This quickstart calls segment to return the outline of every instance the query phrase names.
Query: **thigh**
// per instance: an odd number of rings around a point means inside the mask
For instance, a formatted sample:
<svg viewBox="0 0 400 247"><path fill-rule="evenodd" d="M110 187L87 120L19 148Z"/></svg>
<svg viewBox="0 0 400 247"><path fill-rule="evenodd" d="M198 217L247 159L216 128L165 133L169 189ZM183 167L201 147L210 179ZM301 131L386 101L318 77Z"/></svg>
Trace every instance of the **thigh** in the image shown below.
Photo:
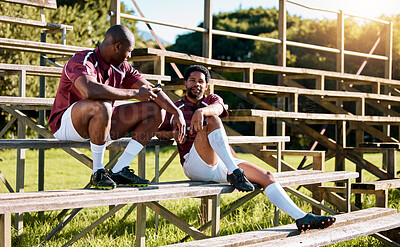
<svg viewBox="0 0 400 247"><path fill-rule="evenodd" d="M208 133L205 127L203 130L199 131L196 136L194 143L195 148L196 148L198 154L204 162L205 162L209 165L213 166L213 165L217 164L218 160L218 156L217 155L211 146L208 139Z"/></svg>
<svg viewBox="0 0 400 247"><path fill-rule="evenodd" d="M193 145L191 149L185 158L185 161L183 165L184 172L187 177L194 181L207 181L222 182L226 182L227 169L221 161L217 161L217 163L213 166L208 165L199 155L194 145Z"/></svg>
<svg viewBox="0 0 400 247"><path fill-rule="evenodd" d="M157 114L160 114L160 107L156 103L152 102L135 102L127 104L121 105L114 108L111 121L111 129L110 134L112 139L118 139L125 136L131 132L138 124L144 120L149 118Z"/></svg>
<svg viewBox="0 0 400 247"><path fill-rule="evenodd" d="M57 139L61 140L78 141L84 141L88 140L79 135L72 122L71 113L71 112L74 105L73 103L63 114L61 120L61 124L59 129L54 133L54 137Z"/></svg>
<svg viewBox="0 0 400 247"><path fill-rule="evenodd" d="M71 117L73 125L76 130L81 136L85 138L89 138L89 126L92 118L101 116L105 119L109 119L111 115L112 109L111 101L103 100L87 100L86 99L75 102L71 110Z"/></svg>

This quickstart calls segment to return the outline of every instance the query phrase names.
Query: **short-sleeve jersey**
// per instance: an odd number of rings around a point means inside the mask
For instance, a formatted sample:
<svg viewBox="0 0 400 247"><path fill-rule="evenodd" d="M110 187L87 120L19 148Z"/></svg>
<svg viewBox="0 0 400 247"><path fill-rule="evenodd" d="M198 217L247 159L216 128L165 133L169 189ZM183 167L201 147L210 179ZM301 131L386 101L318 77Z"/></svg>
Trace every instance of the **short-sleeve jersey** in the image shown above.
<svg viewBox="0 0 400 247"><path fill-rule="evenodd" d="M228 113L224 105L223 100L221 97L215 94L211 94L202 97L204 98L198 100L196 104L189 101L186 96L175 103L175 104L183 113L186 124L186 126L190 126L191 120L194 113L197 109L202 108L215 103L220 103L223 107L223 111L219 117L227 117ZM197 133L194 131L192 135L188 130L186 140L184 144L178 144L178 152L179 150L181 164L183 165L184 161L184 157L190 150L192 146L195 139ZM172 131L172 125L173 115L168 112L164 121L159 130L164 131Z"/></svg>
<svg viewBox="0 0 400 247"><path fill-rule="evenodd" d="M95 77L97 82L99 83L117 88L129 88L143 77L139 72L132 67L126 60L117 67L105 63L101 58L98 46L96 49L77 52L65 65L63 69L58 89L49 119L49 124L53 134L58 130L61 124L61 119L62 115L70 105L84 98L74 85L74 81L81 75L89 75Z"/></svg>

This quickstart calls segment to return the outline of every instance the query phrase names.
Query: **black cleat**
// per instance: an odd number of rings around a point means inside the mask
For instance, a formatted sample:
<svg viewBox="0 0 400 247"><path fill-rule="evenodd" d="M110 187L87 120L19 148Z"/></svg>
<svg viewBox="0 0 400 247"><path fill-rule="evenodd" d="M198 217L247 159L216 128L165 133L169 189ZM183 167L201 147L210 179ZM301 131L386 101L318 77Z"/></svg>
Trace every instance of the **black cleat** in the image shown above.
<svg viewBox="0 0 400 247"><path fill-rule="evenodd" d="M296 220L296 224L299 230L302 231L306 231L312 229L324 229L332 225L336 220L336 218L332 216L325 216L315 215L311 213L308 213L307 215L300 219Z"/></svg>
<svg viewBox="0 0 400 247"><path fill-rule="evenodd" d="M105 169L100 169L91 175L91 184L98 189L102 189L107 190L113 189L116 187L116 183L110 178L110 176Z"/></svg>
<svg viewBox="0 0 400 247"><path fill-rule="evenodd" d="M243 169L239 168L237 168L231 173L233 174L228 174L227 177L228 182L233 185L236 189L243 192L254 191L255 189L252 183L251 184L245 175Z"/></svg>
<svg viewBox="0 0 400 247"><path fill-rule="evenodd" d="M126 166L120 172L114 173L110 170L110 176L118 185L123 184L127 184L133 187L143 187L147 186L150 182L149 180L140 178L140 177L134 174L134 170L129 168L130 167Z"/></svg>

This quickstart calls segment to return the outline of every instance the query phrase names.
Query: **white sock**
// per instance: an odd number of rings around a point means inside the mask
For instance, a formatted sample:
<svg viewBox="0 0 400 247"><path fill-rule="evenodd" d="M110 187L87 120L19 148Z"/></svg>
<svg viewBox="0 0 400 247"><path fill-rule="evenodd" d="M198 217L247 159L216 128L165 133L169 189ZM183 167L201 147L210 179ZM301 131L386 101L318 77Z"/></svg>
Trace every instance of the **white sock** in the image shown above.
<svg viewBox="0 0 400 247"><path fill-rule="evenodd" d="M222 129L217 129L213 131L208 135L208 139L210 144L213 149L224 163L228 170L228 174L231 174L234 170L238 168L238 167L235 163L229 146L227 136L224 130Z"/></svg>
<svg viewBox="0 0 400 247"><path fill-rule="evenodd" d="M115 173L120 171L125 167L130 165L130 164L137 155L143 148L143 145L138 142L137 141L132 139L128 144L123 153L115 165L112 169L112 172Z"/></svg>
<svg viewBox="0 0 400 247"><path fill-rule="evenodd" d="M103 164L104 159L104 155L106 147L106 144L100 145L92 144L94 143L90 142L91 150L92 151L93 167L92 173L94 173L98 170L100 169L104 169L104 162Z"/></svg>
<svg viewBox="0 0 400 247"><path fill-rule="evenodd" d="M268 186L267 187L264 191L268 198L273 204L296 220L301 218L305 216L307 214L301 210L290 198L281 186L277 183L273 183Z"/></svg>

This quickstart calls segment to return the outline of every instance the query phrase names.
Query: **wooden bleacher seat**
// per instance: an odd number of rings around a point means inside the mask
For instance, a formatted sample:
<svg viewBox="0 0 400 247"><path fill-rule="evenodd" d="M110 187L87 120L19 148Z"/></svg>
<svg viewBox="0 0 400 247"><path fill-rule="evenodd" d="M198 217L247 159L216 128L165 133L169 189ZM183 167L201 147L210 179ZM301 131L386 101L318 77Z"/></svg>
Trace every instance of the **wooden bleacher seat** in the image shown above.
<svg viewBox="0 0 400 247"><path fill-rule="evenodd" d="M374 85L378 83L382 85L390 85L394 87L400 87L400 80L391 80L383 78L374 77L335 72L331 71L326 71L311 69L301 68L285 67L273 65L260 64L247 62L232 62L206 58L198 56L182 53L171 51L165 51L153 48L140 48L142 49L137 49L132 52L132 61L154 61L156 57L162 57L166 62L170 62L189 65L194 64L201 64L213 68L213 70L229 71L233 72L234 71L242 72L248 70L258 73L284 74L287 76L297 76L300 78L310 78L311 75L314 78L320 78L336 80L343 80L348 83L358 84L367 83Z"/></svg>
<svg viewBox="0 0 400 247"><path fill-rule="evenodd" d="M114 205L118 198L118 204L116 208L121 208L127 204L134 203L142 204L155 211L173 223L182 230L196 239L203 239L208 237L199 231L187 224L177 221L177 217L170 211L160 205L155 201L197 197L204 197L217 196L221 194L230 193L235 191L233 187L226 183L198 182L183 181L179 182L174 182L151 184L147 187L139 188L125 187L121 187L108 191L90 189L55 191L26 192L20 193L4 193L0 194L0 227L5 230L0 233L1 244L5 245L11 242L10 225L10 214L18 213L79 208ZM285 172L276 174L276 178L284 187L354 178L359 175L354 172L340 172L324 173L321 171L297 171L295 172ZM146 221L142 220L138 216L137 228L145 227ZM219 217L211 220L219 224ZM79 238L75 237L68 243L70 244ZM219 210L219 202L213 205ZM143 236L136 234L137 238L144 237L144 231ZM215 197L218 202L220 197ZM219 216L218 212L215 217Z"/></svg>
<svg viewBox="0 0 400 247"><path fill-rule="evenodd" d="M20 25L24 25L34 27L47 29L52 30L72 30L73 28L72 26L68 25L54 23L50 23L42 20L42 21L21 18L8 16L0 16L0 22L8 23L13 24ZM2 0L0 1L14 4L18 4L26 6L31 6L36 7L42 10L46 8L49 9L57 9L57 4L56 0L37 1L33 0ZM38 12L38 17L40 14Z"/></svg>
<svg viewBox="0 0 400 247"><path fill-rule="evenodd" d="M296 119L304 121L308 123L327 123L337 121L348 121L368 123L381 124L400 125L400 117L390 116L366 116L343 114L321 113L292 112L282 111L274 111L251 109L241 109L237 110L230 110L229 116L223 120L228 122L231 121L249 121L249 117L261 117L284 119Z"/></svg>
<svg viewBox="0 0 400 247"><path fill-rule="evenodd" d="M215 247L232 246L323 246L353 239L357 237L371 235L400 226L400 214L394 209L371 208L344 214L336 215L336 223L330 228L322 230L312 230L305 233L300 233L295 224L286 225L277 227L225 236L176 244L167 246L174 246L181 247L186 246L207 247L211 246ZM389 239L385 239L388 243L393 242ZM382 239L386 238L381 235L377 235Z"/></svg>
<svg viewBox="0 0 400 247"><path fill-rule="evenodd" d="M394 178L396 179L381 180L370 182L364 182L356 183L352 184L352 193L373 194L375 194L376 201L375 202L375 206L378 207L382 207L387 208L388 206L388 197L389 195L388 190L391 189L395 189L400 188L400 179L398 178Z"/></svg>
<svg viewBox="0 0 400 247"><path fill-rule="evenodd" d="M93 50L93 48L87 47L82 47L66 45L58 44L46 43L34 41L22 40L14 39L0 38L0 49L11 50L30 52L37 53L42 53L54 55L65 56L69 57L73 56L76 52L84 50Z"/></svg>

